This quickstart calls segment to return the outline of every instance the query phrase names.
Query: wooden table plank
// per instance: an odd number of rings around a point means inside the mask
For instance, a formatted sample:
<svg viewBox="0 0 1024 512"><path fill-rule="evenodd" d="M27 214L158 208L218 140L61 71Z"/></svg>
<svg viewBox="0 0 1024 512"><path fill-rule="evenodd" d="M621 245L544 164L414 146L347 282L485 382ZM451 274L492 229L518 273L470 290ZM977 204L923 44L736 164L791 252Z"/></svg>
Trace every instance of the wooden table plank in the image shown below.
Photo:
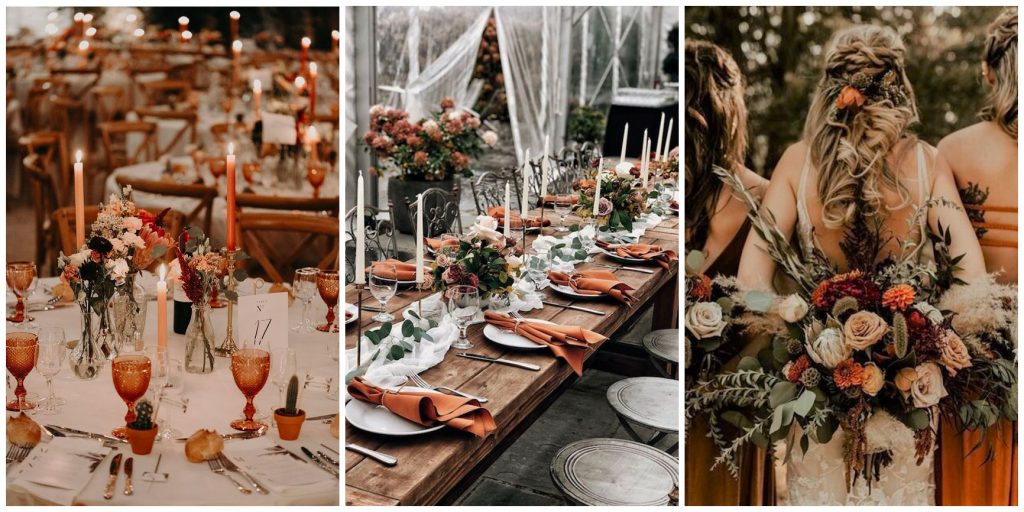
<svg viewBox="0 0 1024 512"><path fill-rule="evenodd" d="M469 327L467 334L474 346L473 351L496 357L505 356L539 365L541 371L535 372L456 357L454 351L449 351L442 362L420 375L431 384L447 386L488 397L486 408L493 414L498 430L482 440L448 428L425 436L397 438L368 434L346 425L346 441L382 451L399 459L398 465L389 468L353 452L346 452L346 503L373 504L373 497L403 505L427 505L437 503L482 460L510 432L566 380L573 375L570 367L546 351L514 351L486 341L482 335L483 323ZM579 304L606 312L603 316L551 306L524 315L533 318L545 319L566 325L580 325L610 336L645 304L655 302L655 313L668 316L662 323L676 322L678 317L678 264L667 271L657 266L649 266L657 273L647 274L622 270L613 271L617 277L636 289L637 306L630 308L613 301L575 301L548 291L547 298L565 304ZM657 244L678 252L678 217L671 216L646 233L641 242ZM389 302L387 309L399 318L402 310L431 293L405 289ZM360 320L364 329L376 327L371 317L375 312L365 312ZM351 326L346 333L346 348L355 347L356 329ZM350 287L346 289L346 302L355 303L358 295ZM367 293L363 293L363 304L375 306L379 304ZM597 263L618 263L603 255L594 257ZM590 263L577 268L590 268Z"/></svg>

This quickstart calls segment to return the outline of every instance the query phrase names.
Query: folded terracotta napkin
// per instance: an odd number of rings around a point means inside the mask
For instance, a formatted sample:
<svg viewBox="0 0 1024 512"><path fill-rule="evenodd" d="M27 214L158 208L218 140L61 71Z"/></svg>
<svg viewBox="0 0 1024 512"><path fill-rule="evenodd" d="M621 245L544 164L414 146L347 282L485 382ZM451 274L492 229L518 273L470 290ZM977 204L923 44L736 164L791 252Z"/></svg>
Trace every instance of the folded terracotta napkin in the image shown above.
<svg viewBox="0 0 1024 512"><path fill-rule="evenodd" d="M603 341L606 337L594 332L575 326L549 324L527 321L520 321L505 314L486 310L484 317L486 322L502 329L509 330L539 344L547 346L556 357L563 359L567 362L577 375L582 376L583 363L586 355L591 345Z"/></svg>
<svg viewBox="0 0 1024 512"><path fill-rule="evenodd" d="M566 202L570 204L577 204L579 199L577 195L548 195L544 196L543 200L545 204L550 204L562 202Z"/></svg>
<svg viewBox="0 0 1024 512"><path fill-rule="evenodd" d="M488 215L498 220L499 227L503 227L505 210L503 206L496 206L488 209ZM544 226L549 226L552 222L548 219L543 219L543 223L539 217L527 217L526 222L527 228L532 228ZM511 212L510 217L511 229L522 229L522 219L518 213Z"/></svg>
<svg viewBox="0 0 1024 512"><path fill-rule="evenodd" d="M620 281L612 272L605 270L583 270L572 274L555 271L548 271L548 277L553 284L571 287L575 292L585 295L597 295L606 294L628 305L632 305L636 300L629 292L635 289Z"/></svg>
<svg viewBox="0 0 1024 512"><path fill-rule="evenodd" d="M411 421L428 427L442 424L483 437L497 428L491 415L477 400L434 392L415 391L409 390L388 391L368 383L360 377L355 377L346 389L354 399L373 404L381 405L397 415Z"/></svg>
<svg viewBox="0 0 1024 512"><path fill-rule="evenodd" d="M443 244L441 238L429 238L425 237L424 240L425 244L433 251L438 251L443 245L447 245L456 247L459 245L459 241L454 239L445 240Z"/></svg>
<svg viewBox="0 0 1024 512"><path fill-rule="evenodd" d="M656 262L665 269L668 269L671 263L679 259L675 251L666 250L659 246L639 243L631 244L612 244L602 240L598 240L595 244L603 249L611 251L622 257L635 258Z"/></svg>
<svg viewBox="0 0 1024 512"><path fill-rule="evenodd" d="M372 263L370 267L367 267L367 273L373 272L373 275L378 275L386 279L396 279L395 275L397 272L397 280L402 281L410 281L416 279L416 265L412 263L407 263L392 259ZM391 272L387 265L393 265L396 272Z"/></svg>

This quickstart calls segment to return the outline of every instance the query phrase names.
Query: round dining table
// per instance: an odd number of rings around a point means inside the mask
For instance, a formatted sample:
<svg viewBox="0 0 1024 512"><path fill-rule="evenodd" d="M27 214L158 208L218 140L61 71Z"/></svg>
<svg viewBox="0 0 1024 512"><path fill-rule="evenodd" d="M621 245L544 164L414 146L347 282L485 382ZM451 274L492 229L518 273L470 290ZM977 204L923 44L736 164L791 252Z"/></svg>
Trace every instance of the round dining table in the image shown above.
<svg viewBox="0 0 1024 512"><path fill-rule="evenodd" d="M228 479L213 473L207 463L190 463L185 456L185 443L174 437L157 441L150 455L133 455L128 444L120 443L100 462L83 488L74 492L35 484L22 478L33 456L7 466L7 505L337 505L339 500L338 479L302 454L302 446L338 459L339 441L330 432L329 419L310 419L339 413L338 390L338 333L298 332L290 329L302 316L301 301L290 304L287 346L296 352L296 371L300 384L299 405L308 415L297 441L281 441L275 428L269 428L264 435L250 439L226 439L224 453L228 455L259 448L288 450L308 473L309 484L282 488L263 481L270 493L242 494ZM162 429L170 425L184 439L199 429L215 430L222 435L233 433L230 422L241 417L245 400L232 378L229 358L215 357L214 371L206 374L184 373L183 385L172 394L173 401L162 401L157 421ZM114 389L109 361L96 378L87 381L75 377L66 363L53 381L55 394L66 401L55 415L44 415L41 407L29 412L29 416L42 425L55 425L108 436L114 427L123 426L126 407ZM28 309L37 327L56 326L62 328L70 345L80 339L81 312L77 304L63 304L53 310L32 312L44 305L57 278L41 278L35 297L29 300ZM113 499L104 499L110 462L117 452L134 459L134 494L128 497L121 492L126 478L121 473ZM256 418L273 425L273 409L279 406L279 391L269 379L255 399ZM147 302L147 317L143 337L146 347L157 344L157 304L155 299ZM169 331L167 341L172 366L184 359L186 336ZM47 396L46 379L34 369L24 381L32 399ZM226 335L227 308L210 311L217 346ZM310 308L310 318L322 324L327 307L317 295ZM140 476L155 469L159 457L159 472L169 474L165 482L143 481ZM250 281L238 283L239 294L266 293L268 288L257 289ZM154 276L146 275L139 280L152 300L156 285ZM173 325L173 301L168 299L168 326ZM7 400L13 399L13 379L8 379ZM26 328L8 323L7 332ZM42 443L34 451L52 440L44 433ZM13 305L13 297L8 294L8 306ZM187 408L178 406L187 398ZM20 413L8 411L8 418Z"/></svg>

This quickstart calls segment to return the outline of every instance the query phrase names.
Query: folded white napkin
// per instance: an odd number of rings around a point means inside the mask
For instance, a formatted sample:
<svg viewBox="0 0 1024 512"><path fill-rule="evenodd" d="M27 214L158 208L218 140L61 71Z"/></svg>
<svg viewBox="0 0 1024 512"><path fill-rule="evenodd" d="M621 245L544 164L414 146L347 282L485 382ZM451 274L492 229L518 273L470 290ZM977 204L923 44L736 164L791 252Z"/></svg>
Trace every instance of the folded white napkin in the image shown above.
<svg viewBox="0 0 1024 512"><path fill-rule="evenodd" d="M306 494L315 492L326 486L336 487L337 479L301 455L294 456L277 445L270 438L264 437L257 439L230 443L225 446L224 455L273 493L292 495Z"/></svg>
<svg viewBox="0 0 1024 512"><path fill-rule="evenodd" d="M37 445L29 456L7 477L12 486L23 488L41 499L60 505L70 505L96 474L107 475L109 465L107 457L111 451L96 440L80 438L59 437L48 442ZM95 462L99 457L104 457L99 463Z"/></svg>

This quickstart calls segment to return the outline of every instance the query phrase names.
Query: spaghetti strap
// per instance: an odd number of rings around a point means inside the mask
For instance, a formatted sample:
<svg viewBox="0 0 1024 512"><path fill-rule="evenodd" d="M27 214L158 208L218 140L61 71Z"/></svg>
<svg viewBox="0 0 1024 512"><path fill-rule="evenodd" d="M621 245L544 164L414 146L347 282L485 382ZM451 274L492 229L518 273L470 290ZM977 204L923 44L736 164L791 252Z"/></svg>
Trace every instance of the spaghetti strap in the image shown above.
<svg viewBox="0 0 1024 512"><path fill-rule="evenodd" d="M924 204L928 199L930 195L928 184L928 175L923 146L923 143L918 143L916 148L919 190L921 204Z"/></svg>
<svg viewBox="0 0 1024 512"><path fill-rule="evenodd" d="M806 190L810 165L810 149L808 149L801 172L798 186L796 202L797 210L797 219L798 237L803 254L809 258L814 252L816 246L814 238L814 233L813 226L806 204Z"/></svg>

